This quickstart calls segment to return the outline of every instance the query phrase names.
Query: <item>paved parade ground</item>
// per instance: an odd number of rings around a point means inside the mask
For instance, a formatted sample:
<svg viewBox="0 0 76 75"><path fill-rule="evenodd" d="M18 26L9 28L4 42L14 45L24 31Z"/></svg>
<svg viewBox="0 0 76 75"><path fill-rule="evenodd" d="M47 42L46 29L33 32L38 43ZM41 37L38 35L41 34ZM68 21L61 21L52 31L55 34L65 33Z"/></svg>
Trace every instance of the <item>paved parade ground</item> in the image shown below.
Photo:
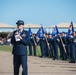
<svg viewBox="0 0 76 75"><path fill-rule="evenodd" d="M53 60L50 58L41 58L32 56L28 56L28 75L76 75L76 63L68 63L68 61L54 60ZM12 59L13 61L12 54L11 53L5 52L1 52L0 50L0 75L13 75L13 62ZM20 66L20 75L21 75L21 69L22 69Z"/></svg>

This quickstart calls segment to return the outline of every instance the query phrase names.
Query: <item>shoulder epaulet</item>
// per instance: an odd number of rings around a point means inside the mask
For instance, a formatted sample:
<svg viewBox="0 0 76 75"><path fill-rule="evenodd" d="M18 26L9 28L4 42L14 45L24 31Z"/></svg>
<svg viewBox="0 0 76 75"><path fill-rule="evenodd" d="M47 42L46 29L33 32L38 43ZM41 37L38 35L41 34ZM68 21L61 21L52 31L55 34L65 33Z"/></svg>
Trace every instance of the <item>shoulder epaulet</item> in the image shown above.
<svg viewBox="0 0 76 75"><path fill-rule="evenodd" d="M24 32L29 34L30 33L26 30L24 30Z"/></svg>
<svg viewBox="0 0 76 75"><path fill-rule="evenodd" d="M23 31L27 32L29 31L25 30Z"/></svg>

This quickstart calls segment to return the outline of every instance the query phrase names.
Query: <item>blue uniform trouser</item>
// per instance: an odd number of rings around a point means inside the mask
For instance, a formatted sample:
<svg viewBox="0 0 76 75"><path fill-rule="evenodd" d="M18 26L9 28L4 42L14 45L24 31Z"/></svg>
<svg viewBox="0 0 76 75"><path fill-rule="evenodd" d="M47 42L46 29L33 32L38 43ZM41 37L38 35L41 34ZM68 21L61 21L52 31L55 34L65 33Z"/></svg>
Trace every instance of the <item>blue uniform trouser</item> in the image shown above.
<svg viewBox="0 0 76 75"><path fill-rule="evenodd" d="M36 56L36 47L37 46L33 45L34 52L34 56Z"/></svg>
<svg viewBox="0 0 76 75"><path fill-rule="evenodd" d="M60 54L60 58L62 58L62 45L63 44L59 43Z"/></svg>
<svg viewBox="0 0 76 75"><path fill-rule="evenodd" d="M71 61L75 61L75 48L73 44L70 44L70 55Z"/></svg>
<svg viewBox="0 0 76 75"><path fill-rule="evenodd" d="M76 59L76 49L75 51L75 61Z"/></svg>
<svg viewBox="0 0 76 75"><path fill-rule="evenodd" d="M19 70L21 64L22 66L22 70L23 68L22 75L28 75L28 74L27 70L28 72L27 64L27 55L14 55L13 58L14 71L14 75L19 75Z"/></svg>
<svg viewBox="0 0 76 75"><path fill-rule="evenodd" d="M32 55L32 44L30 44L29 47L29 55Z"/></svg>
<svg viewBox="0 0 76 75"><path fill-rule="evenodd" d="M45 47L42 45L40 45L41 51L41 56L45 56Z"/></svg>
<svg viewBox="0 0 76 75"><path fill-rule="evenodd" d="M52 57L53 57L53 49L52 45L50 45L49 56Z"/></svg>
<svg viewBox="0 0 76 75"><path fill-rule="evenodd" d="M67 48L62 46L62 59L64 59L64 61L67 57L67 56L65 52L64 47L65 49Z"/></svg>
<svg viewBox="0 0 76 75"><path fill-rule="evenodd" d="M76 41L74 47L75 45L75 61L76 59Z"/></svg>
<svg viewBox="0 0 76 75"><path fill-rule="evenodd" d="M58 59L58 46L56 45L53 46L54 50L54 59Z"/></svg>
<svg viewBox="0 0 76 75"><path fill-rule="evenodd" d="M68 44L68 48L67 51L68 49L67 53L69 60L70 58L70 44Z"/></svg>

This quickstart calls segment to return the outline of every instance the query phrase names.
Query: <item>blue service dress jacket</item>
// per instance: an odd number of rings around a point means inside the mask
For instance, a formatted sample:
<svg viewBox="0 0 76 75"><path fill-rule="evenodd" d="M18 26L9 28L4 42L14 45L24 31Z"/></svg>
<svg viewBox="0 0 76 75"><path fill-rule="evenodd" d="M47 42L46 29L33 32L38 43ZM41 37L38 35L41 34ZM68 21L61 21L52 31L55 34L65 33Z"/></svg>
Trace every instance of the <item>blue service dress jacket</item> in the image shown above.
<svg viewBox="0 0 76 75"><path fill-rule="evenodd" d="M18 41L15 40L15 33L16 31L13 32L13 35L11 39L11 42L13 46L12 54L17 55L27 55L27 44L28 46L30 41L29 32L24 30L20 33L20 35L22 38L22 40Z"/></svg>

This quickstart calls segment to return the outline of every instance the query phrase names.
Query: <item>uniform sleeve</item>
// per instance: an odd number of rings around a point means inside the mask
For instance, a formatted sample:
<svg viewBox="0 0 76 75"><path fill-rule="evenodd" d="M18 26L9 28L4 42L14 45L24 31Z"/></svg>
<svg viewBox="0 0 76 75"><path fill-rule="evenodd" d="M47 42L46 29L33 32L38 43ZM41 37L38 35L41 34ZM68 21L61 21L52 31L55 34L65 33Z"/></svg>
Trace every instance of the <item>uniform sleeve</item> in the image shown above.
<svg viewBox="0 0 76 75"><path fill-rule="evenodd" d="M67 44L66 39L64 36L62 39L64 44Z"/></svg>
<svg viewBox="0 0 76 75"><path fill-rule="evenodd" d="M15 42L14 31L13 34L11 38L11 44L13 45Z"/></svg>
<svg viewBox="0 0 76 75"><path fill-rule="evenodd" d="M22 38L21 42L26 45L29 45L30 41L30 37L29 32L26 32L26 38Z"/></svg>

